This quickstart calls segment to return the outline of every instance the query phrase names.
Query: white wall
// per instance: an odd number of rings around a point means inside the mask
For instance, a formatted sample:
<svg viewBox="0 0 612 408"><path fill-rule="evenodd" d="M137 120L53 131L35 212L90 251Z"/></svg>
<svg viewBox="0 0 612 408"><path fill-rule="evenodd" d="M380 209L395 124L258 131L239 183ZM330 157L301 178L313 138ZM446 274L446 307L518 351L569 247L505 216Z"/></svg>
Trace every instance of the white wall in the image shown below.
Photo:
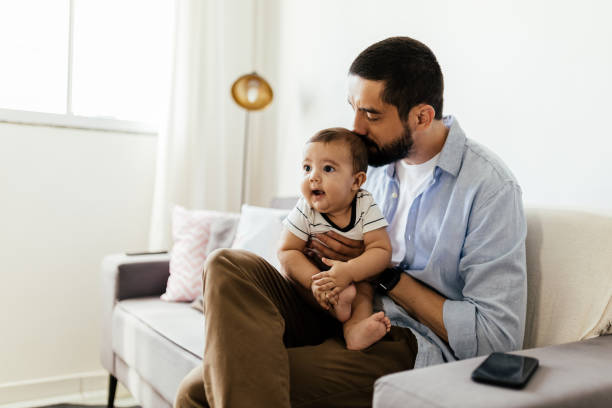
<svg viewBox="0 0 612 408"><path fill-rule="evenodd" d="M0 350L0 385L26 380L35 381L51 377L78 375L101 370L98 355L100 324L100 288L99 266L103 256L110 253L146 248L150 216L156 144L156 137L152 136L21 125L0 124L0 272L2 292L0 299L1 345Z"/></svg>
<svg viewBox="0 0 612 408"><path fill-rule="evenodd" d="M609 114L612 91L612 25L607 21L612 13L612 3L605 1L454 1L434 0L426 2L387 0L374 3L364 0L312 1L306 2L294 0L281 3L281 39L278 96L279 121L278 144L279 166L278 194L297 194L299 163L303 141L317 130L334 125L351 126L352 113L346 101L345 77L349 66L360 51L375 42L394 35L411 36L427 44L437 56L445 76L445 113L456 115L468 136L488 146L501 156L514 172L523 187L525 204L573 207L612 212L612 182L608 179L612 171L612 135L606 119Z"/></svg>

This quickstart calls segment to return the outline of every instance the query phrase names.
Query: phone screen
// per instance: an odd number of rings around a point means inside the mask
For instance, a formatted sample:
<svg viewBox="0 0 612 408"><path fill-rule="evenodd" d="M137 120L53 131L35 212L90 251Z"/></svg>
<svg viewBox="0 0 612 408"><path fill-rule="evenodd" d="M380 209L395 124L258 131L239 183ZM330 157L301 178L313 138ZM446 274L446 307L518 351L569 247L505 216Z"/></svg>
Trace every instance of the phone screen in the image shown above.
<svg viewBox="0 0 612 408"><path fill-rule="evenodd" d="M521 388L525 386L527 382L538 366L538 360L534 358L510 354L494 352L484 362L473 371L472 378L475 381L504 386L515 388Z"/></svg>

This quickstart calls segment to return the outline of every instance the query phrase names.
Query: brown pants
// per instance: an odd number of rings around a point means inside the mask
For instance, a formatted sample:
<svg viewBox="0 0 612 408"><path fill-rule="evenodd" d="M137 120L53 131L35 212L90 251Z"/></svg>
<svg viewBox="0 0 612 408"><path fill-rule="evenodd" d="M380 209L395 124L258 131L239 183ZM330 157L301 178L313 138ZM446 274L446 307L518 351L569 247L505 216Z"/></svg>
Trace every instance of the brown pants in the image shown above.
<svg viewBox="0 0 612 408"><path fill-rule="evenodd" d="M342 325L324 311L308 304L295 286L264 260L246 251L234 250L219 250L210 255L204 269L205 347L203 365L195 369L181 382L174 407L371 407L374 381L383 375L413 368L417 349L416 340L408 329L393 327L385 338L363 351L347 351L342 335Z"/></svg>

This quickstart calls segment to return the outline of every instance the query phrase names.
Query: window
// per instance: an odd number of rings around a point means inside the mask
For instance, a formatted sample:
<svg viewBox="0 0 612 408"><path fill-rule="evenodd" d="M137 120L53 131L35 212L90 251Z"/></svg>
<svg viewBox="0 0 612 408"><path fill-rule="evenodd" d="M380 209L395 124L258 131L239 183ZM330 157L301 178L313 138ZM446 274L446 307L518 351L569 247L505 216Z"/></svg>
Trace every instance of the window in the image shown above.
<svg viewBox="0 0 612 408"><path fill-rule="evenodd" d="M163 116L167 101L167 87L170 70L174 4L173 0L3 0L0 4L0 47L3 53L0 69L0 121L41 124L151 133L156 133L159 118Z"/></svg>

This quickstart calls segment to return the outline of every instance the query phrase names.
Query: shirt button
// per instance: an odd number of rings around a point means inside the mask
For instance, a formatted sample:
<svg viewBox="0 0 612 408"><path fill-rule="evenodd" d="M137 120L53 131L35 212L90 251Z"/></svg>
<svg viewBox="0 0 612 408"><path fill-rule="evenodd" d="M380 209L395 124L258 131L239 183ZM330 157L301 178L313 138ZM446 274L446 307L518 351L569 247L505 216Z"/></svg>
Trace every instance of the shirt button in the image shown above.
<svg viewBox="0 0 612 408"><path fill-rule="evenodd" d="M393 192L391 196L393 197L391 198L395 198L394 199L398 197L397 193L395 192Z"/></svg>

